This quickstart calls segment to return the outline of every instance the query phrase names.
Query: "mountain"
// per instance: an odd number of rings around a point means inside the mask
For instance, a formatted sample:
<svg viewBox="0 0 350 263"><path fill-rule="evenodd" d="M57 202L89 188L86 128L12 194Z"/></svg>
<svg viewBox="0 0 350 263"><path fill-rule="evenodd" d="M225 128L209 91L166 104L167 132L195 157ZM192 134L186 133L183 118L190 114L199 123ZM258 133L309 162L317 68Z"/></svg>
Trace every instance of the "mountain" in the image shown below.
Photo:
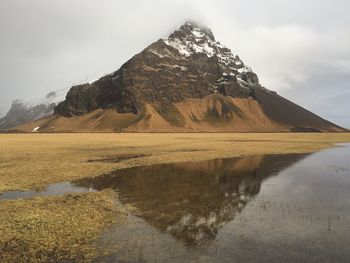
<svg viewBox="0 0 350 263"><path fill-rule="evenodd" d="M6 110L2 108L0 108L0 119L6 115Z"/></svg>
<svg viewBox="0 0 350 263"><path fill-rule="evenodd" d="M49 93L43 98L37 100L29 101L16 100L12 102L11 108L5 113L0 118L0 130L6 130L28 122L34 121L49 115L53 113L55 106L65 98L66 90L57 90Z"/></svg>
<svg viewBox="0 0 350 263"><path fill-rule="evenodd" d="M342 128L319 117L262 86L256 74L236 55L229 49L216 40L210 29L188 21L167 38L160 39L129 60L119 69L93 82L74 86L68 92L65 100L55 107L53 115L15 128L21 131L60 132L219 132L268 132L291 131L344 131Z"/></svg>

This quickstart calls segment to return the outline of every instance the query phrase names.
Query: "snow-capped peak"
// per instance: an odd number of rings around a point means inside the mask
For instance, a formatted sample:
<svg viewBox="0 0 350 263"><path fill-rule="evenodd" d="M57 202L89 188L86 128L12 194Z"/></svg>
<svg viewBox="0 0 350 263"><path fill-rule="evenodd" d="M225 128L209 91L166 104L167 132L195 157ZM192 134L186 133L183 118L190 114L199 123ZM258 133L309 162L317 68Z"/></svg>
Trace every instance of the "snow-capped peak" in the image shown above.
<svg viewBox="0 0 350 263"><path fill-rule="evenodd" d="M29 100L15 100L14 103L18 104L22 104L23 107L28 108L34 107L38 105L48 105L53 104L53 103L57 105L60 102L65 100L66 92L67 94L67 89L61 89L54 91L50 92L44 97L40 98L36 98Z"/></svg>
<svg viewBox="0 0 350 263"><path fill-rule="evenodd" d="M240 58L232 53L231 50L216 40L211 30L207 28L191 22L187 22L168 37L163 40L165 44L177 50L182 57L188 58L196 54L203 54L210 58L212 57L216 57L223 71L224 72L229 75L240 75L253 71L248 67L246 67ZM151 51L160 57L165 57L169 56L169 52L166 49L164 52L156 51Z"/></svg>
<svg viewBox="0 0 350 263"><path fill-rule="evenodd" d="M179 30L175 31L172 35L176 35L176 34L177 31L181 31L189 35L193 35L197 38L207 39L211 41L215 41L215 38L212 32L209 28L205 27L193 22L187 22L181 26Z"/></svg>

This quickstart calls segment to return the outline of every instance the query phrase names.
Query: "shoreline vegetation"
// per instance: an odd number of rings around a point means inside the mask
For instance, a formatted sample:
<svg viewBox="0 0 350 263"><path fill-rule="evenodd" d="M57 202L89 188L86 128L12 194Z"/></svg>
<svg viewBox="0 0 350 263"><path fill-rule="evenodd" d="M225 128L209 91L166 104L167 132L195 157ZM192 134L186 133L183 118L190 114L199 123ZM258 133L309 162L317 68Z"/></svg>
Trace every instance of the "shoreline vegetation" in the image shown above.
<svg viewBox="0 0 350 263"><path fill-rule="evenodd" d="M107 190L99 192L76 194L68 194L61 196L40 197L7 201L0 202L0 262L6 263L15 262L34 262L90 262L97 258L108 254L108 251L104 250L98 246L98 241L103 230L110 225L123 223L127 212L124 208L118 206L116 194L111 190Z"/></svg>
<svg viewBox="0 0 350 263"><path fill-rule="evenodd" d="M191 134L104 134L0 134L0 193L13 190L41 189L49 184L97 176L119 169L143 165L208 160L212 159L271 154L296 153L309 153L333 147L338 143L350 143L350 133L289 133L267 134L263 133ZM108 253L97 246L100 235L110 224L123 224L129 209L119 204L117 195L111 189L99 192L91 192L58 196L50 196L4 201L0 201L0 262L89 262Z"/></svg>

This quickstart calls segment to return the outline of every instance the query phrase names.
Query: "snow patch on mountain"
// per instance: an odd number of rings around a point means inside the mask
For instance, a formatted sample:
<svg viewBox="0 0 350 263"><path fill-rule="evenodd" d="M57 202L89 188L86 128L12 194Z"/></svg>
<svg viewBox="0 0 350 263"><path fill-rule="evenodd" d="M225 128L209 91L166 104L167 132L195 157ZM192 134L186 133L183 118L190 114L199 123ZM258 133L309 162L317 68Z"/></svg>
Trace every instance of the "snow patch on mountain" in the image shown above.
<svg viewBox="0 0 350 263"><path fill-rule="evenodd" d="M115 72L111 72L113 73L96 74L91 75L93 76L87 76L86 79L87 79L86 83L90 84L90 85L96 82L102 78L108 76L115 74Z"/></svg>
<svg viewBox="0 0 350 263"><path fill-rule="evenodd" d="M36 127L31 131L33 132L37 132L40 128L41 127Z"/></svg>
<svg viewBox="0 0 350 263"><path fill-rule="evenodd" d="M164 39L164 43L165 43L170 46L178 50L180 54L186 56L184 57L188 57L192 55L193 53L190 46L190 42L186 42L184 43L178 39L174 39L172 40L168 39Z"/></svg>
<svg viewBox="0 0 350 263"><path fill-rule="evenodd" d="M4 109L0 109L0 118L1 118L5 116L7 111Z"/></svg>
<svg viewBox="0 0 350 263"><path fill-rule="evenodd" d="M172 65L168 64L160 63L159 66L163 66L171 68L177 68L183 71L187 71L188 69L187 67L183 66L176 65Z"/></svg>
<svg viewBox="0 0 350 263"><path fill-rule="evenodd" d="M164 38L162 39L165 44L170 47L177 50L181 56L188 58L196 54L203 54L210 58L212 57L216 57L223 71L229 74L240 75L252 72L251 68L244 65L243 61L238 56L233 54L230 49L219 42L215 40L210 30L199 26L190 22L186 22L180 29L176 31L168 38ZM150 50L161 58L166 57L170 57L169 51L165 47L162 51Z"/></svg>

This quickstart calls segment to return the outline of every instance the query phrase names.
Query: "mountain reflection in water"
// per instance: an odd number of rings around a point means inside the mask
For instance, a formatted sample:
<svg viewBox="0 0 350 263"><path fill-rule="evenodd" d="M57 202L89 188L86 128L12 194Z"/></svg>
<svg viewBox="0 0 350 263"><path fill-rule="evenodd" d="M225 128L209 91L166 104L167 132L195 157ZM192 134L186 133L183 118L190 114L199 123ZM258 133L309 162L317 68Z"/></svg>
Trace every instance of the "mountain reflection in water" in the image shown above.
<svg viewBox="0 0 350 263"><path fill-rule="evenodd" d="M169 233L178 240L189 246L194 246L206 242L214 240L220 227L234 218L236 214L241 212L250 200L258 194L263 180L277 173L307 156L306 154L289 154L285 155L272 155L214 160L176 164L166 164L136 167L116 171L110 174L78 181L76 185L102 190L106 188L112 188L117 192L121 203L130 204L136 208L135 215L141 218L150 225L163 232Z"/></svg>

